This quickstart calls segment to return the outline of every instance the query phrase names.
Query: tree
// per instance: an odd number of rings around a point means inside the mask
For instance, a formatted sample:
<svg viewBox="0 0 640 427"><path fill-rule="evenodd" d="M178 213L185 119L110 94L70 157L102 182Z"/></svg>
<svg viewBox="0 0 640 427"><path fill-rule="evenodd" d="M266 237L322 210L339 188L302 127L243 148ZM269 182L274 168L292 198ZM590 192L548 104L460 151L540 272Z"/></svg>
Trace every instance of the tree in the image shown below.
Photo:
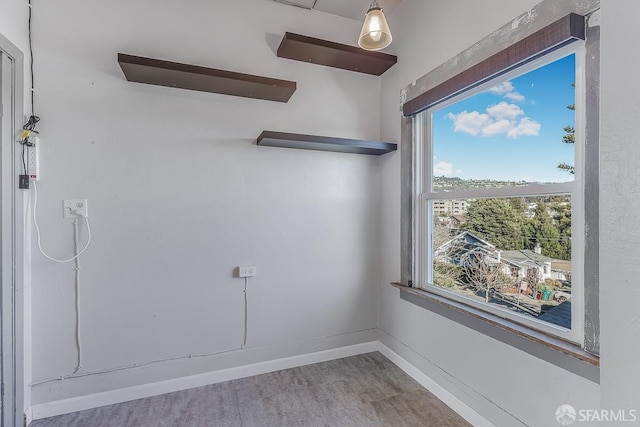
<svg viewBox="0 0 640 427"><path fill-rule="evenodd" d="M465 223L464 228L474 234L486 240L498 248L508 250L517 250L525 248L526 238L523 228L525 222L524 211L516 211L508 199L502 199L494 198L492 199L479 199L474 201L470 204L466 213L467 222Z"/></svg>
<svg viewBox="0 0 640 427"><path fill-rule="evenodd" d="M449 226L444 222L434 215L433 226L432 230L433 248L437 248L446 242L451 239L451 235Z"/></svg>
<svg viewBox="0 0 640 427"><path fill-rule="evenodd" d="M562 256L558 259L571 260L571 204L565 202L563 203L553 203L551 206L553 221L559 231L560 237L560 243L563 249Z"/></svg>
<svg viewBox="0 0 640 427"><path fill-rule="evenodd" d="M540 281L540 276L538 268L530 268L526 270L526 275L524 279L527 284L529 289L531 290L531 294L533 298L535 298L538 290L538 285Z"/></svg>
<svg viewBox="0 0 640 427"><path fill-rule="evenodd" d="M575 143L575 128L572 126L567 126L563 129L565 133L563 137L562 142L564 143L571 144ZM575 109L575 105L571 105L566 108L570 109Z"/></svg>
<svg viewBox="0 0 640 427"><path fill-rule="evenodd" d="M513 283L513 279L502 272L502 265L497 258L497 254L487 253L485 249L479 247L464 253L460 259L460 265L464 273L464 282L473 288L478 292L484 293L485 298L485 302L489 303L490 295L492 290L500 290L505 286L511 286Z"/></svg>
<svg viewBox="0 0 640 427"><path fill-rule="evenodd" d="M525 201L526 200L522 197L516 197L508 199L509 203L513 209L517 212L524 212L526 208Z"/></svg>
<svg viewBox="0 0 640 427"><path fill-rule="evenodd" d="M558 229L555 225L548 211L545 203L539 202L536 208L534 217L532 221L536 241L540 246L542 250L542 254L549 257L559 259L566 259L566 250L561 243L560 233Z"/></svg>
<svg viewBox="0 0 640 427"><path fill-rule="evenodd" d="M575 144L575 130L574 126L569 125L564 127L565 134L562 139L562 142L568 144ZM557 166L558 169L569 172L571 174L575 174L575 167L566 163L562 163ZM567 109L572 110L570 111L575 111L575 104L567 105ZM571 84L571 87L575 88L575 82Z"/></svg>
<svg viewBox="0 0 640 427"><path fill-rule="evenodd" d="M442 287L450 288L457 284L460 284L463 274L463 270L460 266L453 264L445 262L439 261L434 261L434 275L433 282L434 280L434 285Z"/></svg>

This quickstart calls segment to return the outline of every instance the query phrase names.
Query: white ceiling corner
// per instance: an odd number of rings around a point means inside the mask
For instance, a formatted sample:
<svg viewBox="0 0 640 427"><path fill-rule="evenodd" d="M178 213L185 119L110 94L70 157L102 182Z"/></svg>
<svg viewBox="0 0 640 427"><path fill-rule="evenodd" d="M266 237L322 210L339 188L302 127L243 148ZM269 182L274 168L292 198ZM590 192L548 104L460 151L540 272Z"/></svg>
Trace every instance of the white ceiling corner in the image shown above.
<svg viewBox="0 0 640 427"><path fill-rule="evenodd" d="M313 9L314 5L316 2L316 0L273 0L284 4L295 6L296 6L308 9Z"/></svg>
<svg viewBox="0 0 640 427"><path fill-rule="evenodd" d="M364 19L365 14L372 2L371 0L272 0L279 2L298 6L303 8L315 10L360 21ZM379 4L387 15L391 13L403 0L378 0Z"/></svg>

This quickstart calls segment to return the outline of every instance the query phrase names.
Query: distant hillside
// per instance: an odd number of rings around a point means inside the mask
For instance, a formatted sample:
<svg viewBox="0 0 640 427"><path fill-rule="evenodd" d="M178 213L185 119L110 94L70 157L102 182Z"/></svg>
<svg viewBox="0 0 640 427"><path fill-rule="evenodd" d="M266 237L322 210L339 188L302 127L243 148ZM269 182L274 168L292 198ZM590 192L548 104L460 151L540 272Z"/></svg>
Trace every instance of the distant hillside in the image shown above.
<svg viewBox="0 0 640 427"><path fill-rule="evenodd" d="M439 191L453 191L469 189L488 188L514 187L519 186L524 186L530 183L526 181L512 181L486 180L463 179L458 177L435 176L433 182L434 190Z"/></svg>

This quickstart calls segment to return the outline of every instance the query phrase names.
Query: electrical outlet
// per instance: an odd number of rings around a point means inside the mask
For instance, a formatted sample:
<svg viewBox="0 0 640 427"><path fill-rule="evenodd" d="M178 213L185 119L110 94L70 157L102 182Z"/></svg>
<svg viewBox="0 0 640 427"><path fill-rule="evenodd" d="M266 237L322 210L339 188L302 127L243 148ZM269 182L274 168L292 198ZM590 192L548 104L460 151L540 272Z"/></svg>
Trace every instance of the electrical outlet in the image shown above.
<svg viewBox="0 0 640 427"><path fill-rule="evenodd" d="M40 180L40 170L39 172L40 163L39 154L40 138L36 137L29 137L29 142L33 144L32 146L27 146L27 157L26 161L27 173L31 179L38 181Z"/></svg>
<svg viewBox="0 0 640 427"><path fill-rule="evenodd" d="M63 218L78 218L82 216L88 217L88 208L87 199L68 199L63 201Z"/></svg>
<svg viewBox="0 0 640 427"><path fill-rule="evenodd" d="M248 277L252 277L256 276L256 266L240 266L238 267L239 271L239 277L242 278Z"/></svg>

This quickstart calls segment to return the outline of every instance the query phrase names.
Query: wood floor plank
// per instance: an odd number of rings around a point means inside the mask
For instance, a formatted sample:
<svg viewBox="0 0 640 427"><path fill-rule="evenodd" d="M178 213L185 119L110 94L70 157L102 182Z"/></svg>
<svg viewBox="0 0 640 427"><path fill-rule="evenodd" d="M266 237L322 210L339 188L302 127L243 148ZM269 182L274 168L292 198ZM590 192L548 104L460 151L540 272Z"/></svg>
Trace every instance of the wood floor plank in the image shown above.
<svg viewBox="0 0 640 427"><path fill-rule="evenodd" d="M87 415L83 424L79 423L82 425L94 427L108 427L116 425L127 426L133 410L136 404L136 400L123 403L101 407L85 411L82 412Z"/></svg>
<svg viewBox="0 0 640 427"><path fill-rule="evenodd" d="M237 395L233 383L230 381L187 390L186 403L186 412L182 425L186 427L205 427L214 426L227 427L240 426L241 424Z"/></svg>
<svg viewBox="0 0 640 427"><path fill-rule="evenodd" d="M389 427L383 420L378 417L373 408L369 404L341 411L335 414L336 423L335 426L346 427Z"/></svg>
<svg viewBox="0 0 640 427"><path fill-rule="evenodd" d="M400 373L405 373L383 355L378 352L373 352L360 355L350 358L354 361L354 365L365 372L381 372L385 371L396 370Z"/></svg>
<svg viewBox="0 0 640 427"><path fill-rule="evenodd" d="M372 403L377 414L383 419L391 425L404 426L432 426L456 416L455 412L438 400L433 398L432 394L425 391L419 390L401 394L373 402Z"/></svg>
<svg viewBox="0 0 640 427"><path fill-rule="evenodd" d="M232 382L236 391L239 404L269 397L285 392L286 388L282 381L281 373L276 372L275 372L239 379Z"/></svg>
<svg viewBox="0 0 640 427"><path fill-rule="evenodd" d="M288 393L282 393L260 399L246 402L240 405L240 410L242 425L244 427L250 427L297 426L302 425L309 418L306 409L300 400L295 399L293 395Z"/></svg>
<svg viewBox="0 0 640 427"><path fill-rule="evenodd" d="M401 376L392 371L381 371L377 372L373 371L368 376L368 382L377 387L385 397L391 397L396 395L419 390L425 390L417 381L405 374Z"/></svg>
<svg viewBox="0 0 640 427"><path fill-rule="evenodd" d="M327 383L340 380L350 380L356 378L360 378L363 376L363 372L357 367L357 361L352 357L345 358L328 361L317 364L323 378L323 382Z"/></svg>
<svg viewBox="0 0 640 427"><path fill-rule="evenodd" d="M75 422L80 412L76 412L72 413L41 420L36 421L31 424L31 427L58 427L67 426L71 427L75 426Z"/></svg>
<svg viewBox="0 0 640 427"><path fill-rule="evenodd" d="M186 402L187 390L179 392L161 395L135 401L135 404L128 422L132 427L174 427L180 425L181 420L183 420L186 414Z"/></svg>
<svg viewBox="0 0 640 427"><path fill-rule="evenodd" d="M284 386L285 392L289 392L304 388L317 386L326 382L326 379L321 368L315 364L314 365L310 365L279 371L279 375Z"/></svg>

